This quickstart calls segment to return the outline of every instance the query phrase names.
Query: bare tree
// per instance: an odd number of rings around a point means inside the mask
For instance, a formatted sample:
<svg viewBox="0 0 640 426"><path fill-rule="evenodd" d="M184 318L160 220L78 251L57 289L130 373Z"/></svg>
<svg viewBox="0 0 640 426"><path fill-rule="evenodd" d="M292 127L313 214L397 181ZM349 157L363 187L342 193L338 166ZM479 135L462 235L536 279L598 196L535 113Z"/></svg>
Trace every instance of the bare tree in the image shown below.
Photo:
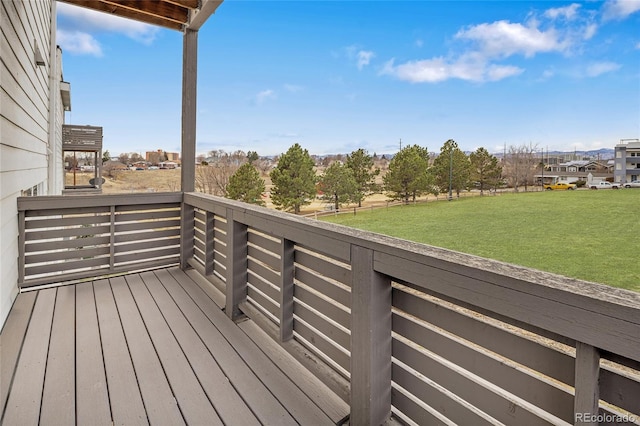
<svg viewBox="0 0 640 426"><path fill-rule="evenodd" d="M230 177L237 171L239 167L247 161L247 155L242 151L236 151L230 154L221 149L216 151L210 151L208 159L210 162L206 165L199 165L196 169L196 189L201 192L219 196L225 196Z"/></svg>
<svg viewBox="0 0 640 426"><path fill-rule="evenodd" d="M518 146L510 145L508 151L504 159L504 168L503 173L508 185L513 187L517 191L520 186L524 186L526 191L528 187L534 185L536 171L538 166L539 160L536 154L537 150L537 145L529 144L530 145L523 144Z"/></svg>

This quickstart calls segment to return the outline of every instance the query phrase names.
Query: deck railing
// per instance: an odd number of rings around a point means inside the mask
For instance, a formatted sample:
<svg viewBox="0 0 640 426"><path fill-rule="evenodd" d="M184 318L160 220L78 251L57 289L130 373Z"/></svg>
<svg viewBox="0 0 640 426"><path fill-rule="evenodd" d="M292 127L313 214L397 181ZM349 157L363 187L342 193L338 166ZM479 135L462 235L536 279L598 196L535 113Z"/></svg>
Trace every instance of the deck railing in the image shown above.
<svg viewBox="0 0 640 426"><path fill-rule="evenodd" d="M171 265L179 263L180 245L180 212L182 195L178 193L148 194L24 197L18 198L19 226L19 286L24 287L78 279L89 278Z"/></svg>
<svg viewBox="0 0 640 426"><path fill-rule="evenodd" d="M228 317L249 316L351 405L350 425L379 424L391 415L408 424L640 424L640 298L639 294L339 226L198 193L185 193L182 197L181 264L198 270L219 294ZM23 203L20 215L33 216ZM175 208L175 199L164 200Z"/></svg>

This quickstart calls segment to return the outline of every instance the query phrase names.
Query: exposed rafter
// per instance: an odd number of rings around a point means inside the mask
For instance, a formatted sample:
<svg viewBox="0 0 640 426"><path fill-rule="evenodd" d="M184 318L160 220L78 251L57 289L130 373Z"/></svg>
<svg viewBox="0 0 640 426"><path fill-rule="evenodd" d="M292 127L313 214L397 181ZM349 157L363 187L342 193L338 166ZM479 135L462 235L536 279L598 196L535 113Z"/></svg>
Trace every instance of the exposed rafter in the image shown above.
<svg viewBox="0 0 640 426"><path fill-rule="evenodd" d="M135 20L184 32L187 28L198 30L223 1L221 0L58 0L71 4L117 16Z"/></svg>

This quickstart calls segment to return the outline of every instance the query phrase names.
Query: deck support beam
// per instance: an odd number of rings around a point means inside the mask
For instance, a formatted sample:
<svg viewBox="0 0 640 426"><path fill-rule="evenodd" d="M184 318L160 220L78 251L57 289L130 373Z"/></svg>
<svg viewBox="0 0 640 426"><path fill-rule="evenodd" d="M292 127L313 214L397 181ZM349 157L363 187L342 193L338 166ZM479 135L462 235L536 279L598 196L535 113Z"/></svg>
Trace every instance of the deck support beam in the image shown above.
<svg viewBox="0 0 640 426"><path fill-rule="evenodd" d="M183 39L183 69L182 92L182 115L181 148L181 188L182 192L193 192L195 189L195 169L196 147L196 118L197 96L197 53L198 31L187 29L184 34Z"/></svg>
<svg viewBox="0 0 640 426"><path fill-rule="evenodd" d="M295 250L293 241L282 238L280 250L280 341L285 342L293 338L293 323L294 273L295 269L294 262Z"/></svg>
<svg viewBox="0 0 640 426"><path fill-rule="evenodd" d="M391 416L391 369L392 287L389 277L374 271L373 250L358 246L352 245L351 252L352 281L351 302L351 357L350 366L351 374L350 425L381 425Z"/></svg>
<svg viewBox="0 0 640 426"><path fill-rule="evenodd" d="M247 289L248 265L247 261L248 251L247 239L248 235L248 227L244 224L237 222L233 219L233 210L229 208L226 215L227 225L227 256L226 279L226 300L225 311L228 317L234 321L242 315L239 305L247 299Z"/></svg>
<svg viewBox="0 0 640 426"><path fill-rule="evenodd" d="M590 345L580 342L576 342L575 383L575 401L574 405L575 425L598 425L597 417L599 412L599 381L600 355L598 349Z"/></svg>

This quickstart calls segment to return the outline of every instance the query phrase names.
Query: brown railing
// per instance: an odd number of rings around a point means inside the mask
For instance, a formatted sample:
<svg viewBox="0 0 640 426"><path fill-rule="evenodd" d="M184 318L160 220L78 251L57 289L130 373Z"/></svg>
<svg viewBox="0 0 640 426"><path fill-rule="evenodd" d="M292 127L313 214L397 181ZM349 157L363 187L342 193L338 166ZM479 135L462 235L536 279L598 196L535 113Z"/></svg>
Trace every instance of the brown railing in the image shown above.
<svg viewBox="0 0 640 426"><path fill-rule="evenodd" d="M351 404L351 424L377 424L391 414L407 423L508 424L591 424L640 423L640 294L634 293L321 222L314 221L206 195L191 193L184 195L185 214L194 221L193 246L183 247L185 259L225 293L227 315L247 314L277 338ZM321 361L331 367L329 372L317 368ZM296 349L301 346L316 357Z"/></svg>
<svg viewBox="0 0 640 426"><path fill-rule="evenodd" d="M198 193L152 195L114 202L91 196L95 206L108 207L110 217L121 209L143 211L151 203L154 212L176 211L182 198L181 265L198 270L211 284L210 289L231 319L249 316L351 405L350 425L379 424L391 415L408 424L640 424L640 294L635 293L339 226ZM48 212L47 228L62 226L74 231L87 223L85 218L74 226L56 221L70 217L57 207ZM137 214L146 232L163 232L168 223L148 225L151 220L166 221L175 219ZM26 218L41 214L29 209L22 198L20 213ZM168 244L147 243L147 250L163 250ZM108 220L109 228L117 228L119 221ZM167 259L176 261L175 250Z"/></svg>
<svg viewBox="0 0 640 426"><path fill-rule="evenodd" d="M178 193L150 194L25 197L18 198L19 224L19 286L24 287L101 276L175 264L179 263L180 243L180 211L182 195Z"/></svg>

